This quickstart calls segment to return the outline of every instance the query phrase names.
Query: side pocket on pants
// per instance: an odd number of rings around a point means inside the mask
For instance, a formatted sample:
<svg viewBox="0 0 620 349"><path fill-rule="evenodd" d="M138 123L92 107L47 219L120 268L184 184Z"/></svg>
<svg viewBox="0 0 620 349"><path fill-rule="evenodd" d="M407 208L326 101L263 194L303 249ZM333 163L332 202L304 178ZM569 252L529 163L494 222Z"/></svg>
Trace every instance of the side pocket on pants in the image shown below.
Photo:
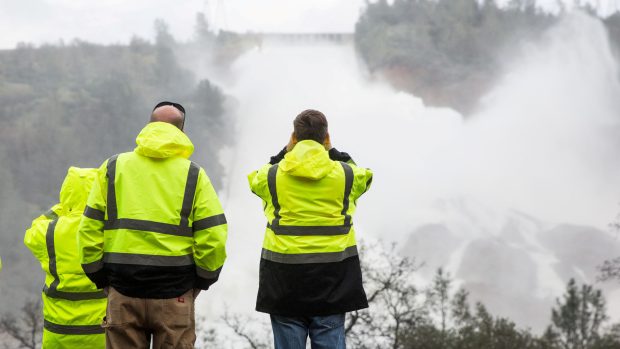
<svg viewBox="0 0 620 349"><path fill-rule="evenodd" d="M106 316L102 325L104 327L121 326L126 324L130 322L129 318L130 316L128 308L132 305L128 301L129 297L124 296L114 289L115 288L110 287L109 289L107 307L106 312Z"/></svg>

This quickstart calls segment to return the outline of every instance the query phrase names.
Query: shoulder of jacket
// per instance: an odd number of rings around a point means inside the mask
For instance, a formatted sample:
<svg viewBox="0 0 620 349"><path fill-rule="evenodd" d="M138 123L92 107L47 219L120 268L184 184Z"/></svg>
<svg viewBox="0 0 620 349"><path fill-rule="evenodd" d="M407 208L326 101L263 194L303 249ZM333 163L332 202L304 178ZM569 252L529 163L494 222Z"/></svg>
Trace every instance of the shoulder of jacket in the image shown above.
<svg viewBox="0 0 620 349"><path fill-rule="evenodd" d="M189 161L190 165L188 166L193 167L198 169L199 170L203 170L204 172L204 168L195 162L191 160L187 159L184 160Z"/></svg>

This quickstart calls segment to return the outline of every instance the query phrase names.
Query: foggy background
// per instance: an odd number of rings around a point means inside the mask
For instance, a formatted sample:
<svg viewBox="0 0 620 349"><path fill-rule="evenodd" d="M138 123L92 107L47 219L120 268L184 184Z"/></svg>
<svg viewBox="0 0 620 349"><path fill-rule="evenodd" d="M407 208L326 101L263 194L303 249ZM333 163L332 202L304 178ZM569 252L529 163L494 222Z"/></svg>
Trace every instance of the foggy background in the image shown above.
<svg viewBox="0 0 620 349"><path fill-rule="evenodd" d="M152 23L155 18L165 19L171 26L171 30L175 37L181 40L187 40L192 37L194 30L194 14L202 11L216 30L222 29L238 32L353 32L361 10L365 4L365 0L299 0L295 1L273 0L263 0L259 2L239 0L188 0L174 4L169 0L135 0L130 2L119 0L104 0L91 3L66 0L25 0L17 1L5 0L0 3L0 48L13 48L19 42L36 43L55 43L62 39L68 41L78 38L100 44L127 43L133 35L146 38L152 38ZM619 8L616 0L582 0L581 3L589 3L597 6L602 14L610 14ZM558 3L562 3L569 9L574 6L574 1L537 0L538 5L548 11L558 11ZM498 3L505 4L511 0L499 0Z"/></svg>
<svg viewBox="0 0 620 349"><path fill-rule="evenodd" d="M355 220L357 236L367 241L395 242L399 253L425 263L417 276L420 287L430 282L437 267L445 267L476 301L482 301L493 314L510 318L521 327L540 332L549 324L550 310L571 278L603 289L612 321L620 321L620 285L617 281L597 282L597 266L620 255L620 235L608 226L618 218L620 191L620 89L618 65L619 22L609 16L619 8L616 1L591 1L596 10L571 12L572 0L562 11L556 1L538 1L538 12L514 27L485 40L490 55L481 63L469 60L467 48L455 46L455 55L438 65L404 65L408 56L427 54L413 49L390 56L394 47L382 47L372 20L362 21L365 1L183 1L102 1L91 4L57 0L1 1L0 7L0 218L5 228L0 231L0 255L4 264L0 277L0 315L19 310L24 300L37 298L44 281L38 265L21 241L30 221L54 204L67 166L95 167L113 153L132 150L135 136L147 120L152 105L163 99L178 100L188 109L187 133L197 147L193 160L204 166L218 189L229 223L228 258L219 282L199 298L197 312L212 324L226 311L252 314L258 282L258 268L264 223L260 202L248 189L246 175L268 161L288 142L294 116L307 107L323 111L328 118L333 146L350 153L358 165L371 168L375 174L371 190L361 198Z"/></svg>

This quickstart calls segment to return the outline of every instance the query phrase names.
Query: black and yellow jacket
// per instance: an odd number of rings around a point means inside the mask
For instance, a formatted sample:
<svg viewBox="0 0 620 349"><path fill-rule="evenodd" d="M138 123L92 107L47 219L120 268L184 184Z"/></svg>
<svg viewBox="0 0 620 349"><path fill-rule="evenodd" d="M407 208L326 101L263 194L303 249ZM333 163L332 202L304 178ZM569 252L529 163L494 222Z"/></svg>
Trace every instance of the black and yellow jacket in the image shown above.
<svg viewBox="0 0 620 349"><path fill-rule="evenodd" d="M87 169L70 167L61 188L59 203L33 221L31 226L26 232L24 239L25 244L39 261L46 275L42 294L44 322L42 348L82 348L105 349L104 329L100 326L106 311L106 298L102 290L89 280L80 266L77 243L77 231L90 189L96 175L96 169Z"/></svg>
<svg viewBox="0 0 620 349"><path fill-rule="evenodd" d="M289 316L313 316L335 314L366 308L368 304L362 284L362 278L352 218L356 208L357 199L368 189L372 179L372 172L368 169L358 167L351 162L334 161L321 144L310 140L298 142L279 163L266 165L248 176L251 190L263 200L265 215L268 221L263 246L260 266L259 287L256 310L266 313ZM272 162L278 161L274 156Z"/></svg>
<svg viewBox="0 0 620 349"><path fill-rule="evenodd" d="M227 225L223 211L215 191L205 171L188 159L194 148L188 137L173 125L161 122L155 122L147 125L139 134L136 141L138 145L133 152L123 153L106 160L99 169L82 218L78 238L81 263L85 272L99 287L112 286L126 296L141 298L174 298L193 288L206 289L217 280L226 257L225 244L227 236Z"/></svg>

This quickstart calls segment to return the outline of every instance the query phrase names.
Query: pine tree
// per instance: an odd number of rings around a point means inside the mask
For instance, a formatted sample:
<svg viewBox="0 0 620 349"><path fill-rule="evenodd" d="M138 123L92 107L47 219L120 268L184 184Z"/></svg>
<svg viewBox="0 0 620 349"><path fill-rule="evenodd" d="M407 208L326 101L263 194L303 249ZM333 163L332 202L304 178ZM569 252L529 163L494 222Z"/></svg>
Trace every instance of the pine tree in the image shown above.
<svg viewBox="0 0 620 349"><path fill-rule="evenodd" d="M601 327L607 319L605 302L601 290L594 290L592 286L584 284L579 288L574 279L571 279L567 286L566 292L562 300L557 299L557 307L552 310L552 324L548 332L553 334L556 345L563 349L589 349L594 348L595 344L600 340Z"/></svg>
<svg viewBox="0 0 620 349"><path fill-rule="evenodd" d="M449 273L444 273L443 269L439 268L436 273L431 288L426 292L429 306L431 310L439 315L440 321L440 328L442 336L445 337L447 328L447 324L449 313L450 301L449 296L452 280Z"/></svg>

